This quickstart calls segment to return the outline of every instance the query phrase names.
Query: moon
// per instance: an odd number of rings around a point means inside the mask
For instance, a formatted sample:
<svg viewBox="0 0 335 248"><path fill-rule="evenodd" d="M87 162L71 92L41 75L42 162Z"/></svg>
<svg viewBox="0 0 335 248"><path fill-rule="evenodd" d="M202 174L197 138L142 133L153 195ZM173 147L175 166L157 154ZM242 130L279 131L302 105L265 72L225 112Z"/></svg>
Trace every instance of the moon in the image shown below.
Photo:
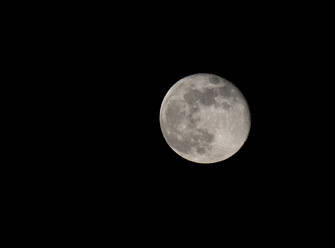
<svg viewBox="0 0 335 248"><path fill-rule="evenodd" d="M245 98L237 87L227 80L217 75L204 73L199 73L182 78L172 86L163 99L160 110L160 125L163 136L170 147L179 155L185 159L193 162L205 164L214 163L225 160L234 155L244 144L248 136L251 124L249 107Z"/></svg>

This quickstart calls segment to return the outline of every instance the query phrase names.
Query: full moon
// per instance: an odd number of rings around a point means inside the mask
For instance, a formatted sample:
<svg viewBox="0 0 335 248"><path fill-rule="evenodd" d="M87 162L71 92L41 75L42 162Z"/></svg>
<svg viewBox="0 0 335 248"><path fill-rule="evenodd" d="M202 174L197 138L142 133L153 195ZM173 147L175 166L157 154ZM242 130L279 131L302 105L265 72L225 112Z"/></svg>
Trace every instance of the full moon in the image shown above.
<svg viewBox="0 0 335 248"><path fill-rule="evenodd" d="M246 100L238 88L228 81L214 74L199 73L183 78L173 85L167 93L163 100L160 110L160 126L164 137L168 145L179 155L185 159L193 162L207 164L214 163L225 160L235 154L244 144L249 134L251 122L249 108Z"/></svg>

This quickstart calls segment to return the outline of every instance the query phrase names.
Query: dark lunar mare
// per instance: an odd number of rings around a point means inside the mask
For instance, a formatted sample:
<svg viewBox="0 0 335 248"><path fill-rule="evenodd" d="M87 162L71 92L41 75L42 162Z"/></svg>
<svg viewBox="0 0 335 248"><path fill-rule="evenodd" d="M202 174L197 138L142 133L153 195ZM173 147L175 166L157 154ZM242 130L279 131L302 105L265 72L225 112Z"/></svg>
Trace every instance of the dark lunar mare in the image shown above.
<svg viewBox="0 0 335 248"><path fill-rule="evenodd" d="M220 87L218 88L219 92L220 95L225 98L229 98L233 97L233 94L232 89L234 89L230 86L226 85L222 87Z"/></svg>
<svg viewBox="0 0 335 248"><path fill-rule="evenodd" d="M229 110L231 107L231 105L225 102L224 102L219 105L224 109Z"/></svg>
<svg viewBox="0 0 335 248"><path fill-rule="evenodd" d="M199 102L207 106L209 106L215 104L215 96L217 96L217 93L215 89L209 89L209 88L204 91L206 92L202 92L196 89L190 89L186 91L188 92L183 95L184 99L189 106L191 106L195 103Z"/></svg>
<svg viewBox="0 0 335 248"><path fill-rule="evenodd" d="M226 109L228 109L232 106L227 103L224 103L220 104L216 102L215 97L222 97L228 101L228 102L233 101L231 102L235 101L234 94L232 91L233 88L229 85L226 85L221 87L215 88L208 88L203 92L200 91L196 89L189 89L186 91L188 92L183 95L184 101L188 104L190 111L188 118L191 122L193 125L193 117L192 119L193 114L197 112L199 109L198 104L202 104L206 106L210 106L213 105L216 107L220 107Z"/></svg>
<svg viewBox="0 0 335 248"><path fill-rule="evenodd" d="M185 111L182 111L180 106L177 101L171 101L168 106L168 107L166 111L166 118L168 126L172 128L176 128L180 123L183 119L185 115Z"/></svg>
<svg viewBox="0 0 335 248"><path fill-rule="evenodd" d="M215 98L217 95L217 91L216 93L215 89L206 89L204 93L202 93L200 98L200 102L205 105L208 106L212 105L216 103Z"/></svg>
<svg viewBox="0 0 335 248"><path fill-rule="evenodd" d="M222 83L222 79L219 77L215 75L211 75L210 77L209 75L209 82L212 84L216 85L220 83Z"/></svg>
<svg viewBox="0 0 335 248"><path fill-rule="evenodd" d="M167 127L162 129L168 143L172 147L185 154L189 153L193 147L194 147L199 154L204 154L208 150L208 146L214 139L214 135L209 133L207 130L198 128L199 129L195 129L196 124L191 128L189 128L189 132L185 133L178 131L177 127L185 117L185 112L181 110L180 106L177 101L173 101L169 103L166 112L166 123L163 124ZM196 107L194 111L198 111L198 107ZM180 135L181 139L177 139L178 135ZM169 129L170 133L164 131ZM191 118L190 121L191 124Z"/></svg>
<svg viewBox="0 0 335 248"><path fill-rule="evenodd" d="M193 89L188 89L186 93L183 96L184 99L188 105L191 105L195 103L199 100L201 96L201 92L199 90Z"/></svg>

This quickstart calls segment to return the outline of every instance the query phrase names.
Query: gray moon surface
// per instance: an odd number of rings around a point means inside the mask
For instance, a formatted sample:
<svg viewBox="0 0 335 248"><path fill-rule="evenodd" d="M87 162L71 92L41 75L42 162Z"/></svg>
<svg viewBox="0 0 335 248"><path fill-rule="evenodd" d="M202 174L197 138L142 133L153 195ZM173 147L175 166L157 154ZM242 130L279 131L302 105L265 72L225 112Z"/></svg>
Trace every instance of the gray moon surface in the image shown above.
<svg viewBox="0 0 335 248"><path fill-rule="evenodd" d="M214 163L225 160L235 154L244 144L248 136L251 124L249 107L245 98L237 87L230 82L214 74L199 73L183 78L173 85L167 93L163 100L160 110L160 127L167 144L179 155L185 159L193 162L207 164Z"/></svg>

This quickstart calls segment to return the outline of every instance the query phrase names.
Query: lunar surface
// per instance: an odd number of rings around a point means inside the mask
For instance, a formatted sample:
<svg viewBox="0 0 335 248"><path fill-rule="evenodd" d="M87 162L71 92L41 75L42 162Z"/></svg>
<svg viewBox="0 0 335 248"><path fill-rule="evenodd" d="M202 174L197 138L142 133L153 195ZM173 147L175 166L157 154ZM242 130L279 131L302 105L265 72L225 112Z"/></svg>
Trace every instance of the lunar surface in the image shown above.
<svg viewBox="0 0 335 248"><path fill-rule="evenodd" d="M207 164L222 161L232 156L242 147L248 136L250 128L250 114L247 102L238 88L228 81L216 75L212 74L199 73L185 77L173 85L166 95L162 103L160 111L160 124L163 135L167 143L177 154L186 159L194 162Z"/></svg>

